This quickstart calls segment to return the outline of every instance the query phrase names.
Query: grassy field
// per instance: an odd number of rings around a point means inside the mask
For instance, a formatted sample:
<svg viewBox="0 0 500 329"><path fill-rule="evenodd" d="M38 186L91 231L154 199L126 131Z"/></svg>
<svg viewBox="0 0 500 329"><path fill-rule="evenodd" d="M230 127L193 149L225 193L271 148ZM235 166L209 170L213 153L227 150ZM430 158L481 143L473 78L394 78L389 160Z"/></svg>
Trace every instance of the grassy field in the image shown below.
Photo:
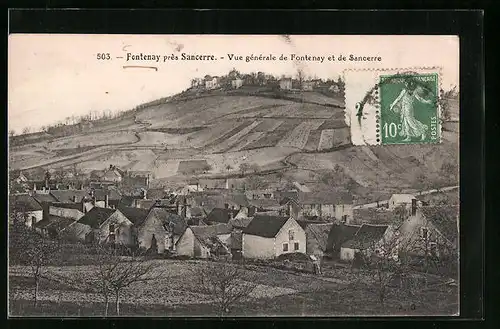
<svg viewBox="0 0 500 329"><path fill-rule="evenodd" d="M245 269L257 286L250 299L235 305L230 310L227 316L304 316L403 315L451 315L457 312L457 288L438 283L426 289L421 289L416 296L410 297L404 295L396 288L390 288L388 297L383 306L371 288L362 283L362 277L347 268L333 268L325 271L324 276L281 270L265 266L247 265ZM200 293L201 289L196 279L196 270L207 265L206 261L153 260L158 266L155 270L161 274L159 279L146 283L139 283L127 290L122 300L122 316L217 316L216 309L209 296ZM49 279L43 279L40 288L40 301L38 307L34 308L31 298L32 281L27 276L27 268L12 265L9 272L9 314L13 316L103 316L103 302L101 296L80 290L67 283L62 277L71 278L75 273L91 275L93 266L72 266L50 267L46 275ZM111 305L111 316L114 309ZM231 266L243 266L235 264Z"/></svg>

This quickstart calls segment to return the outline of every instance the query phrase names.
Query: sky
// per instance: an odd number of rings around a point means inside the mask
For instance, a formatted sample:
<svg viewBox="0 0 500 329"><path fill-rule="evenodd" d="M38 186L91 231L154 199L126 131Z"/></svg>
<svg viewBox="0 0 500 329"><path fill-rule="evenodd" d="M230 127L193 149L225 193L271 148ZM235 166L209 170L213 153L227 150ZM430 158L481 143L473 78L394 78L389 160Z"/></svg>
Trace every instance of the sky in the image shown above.
<svg viewBox="0 0 500 329"><path fill-rule="evenodd" d="M25 127L35 130L73 115L78 116L89 112L108 110L114 112L132 109L138 104L173 95L189 87L191 79L208 75L222 75L234 68L244 73L261 71L278 76L295 76L299 67L310 77L337 79L344 69L410 68L436 66L442 67L442 88L446 90L459 83L459 39L455 36L328 36L293 35L288 37L273 35L131 35L11 34L9 38L8 57L8 127L18 133ZM265 56L272 54L276 56L293 54L325 57L323 63L308 61L245 61L245 57L252 54ZM181 53L202 55L211 53L217 57L216 61L163 61L164 55L176 55L180 57ZM358 56L381 56L381 62L329 62L326 57L341 54L348 58L350 54ZM160 62L148 61L125 61L128 53L135 54L161 54ZM227 54L243 55L243 61L229 61ZM112 60L97 60L97 53L109 53ZM122 68L131 65L155 66L158 70L141 68Z"/></svg>

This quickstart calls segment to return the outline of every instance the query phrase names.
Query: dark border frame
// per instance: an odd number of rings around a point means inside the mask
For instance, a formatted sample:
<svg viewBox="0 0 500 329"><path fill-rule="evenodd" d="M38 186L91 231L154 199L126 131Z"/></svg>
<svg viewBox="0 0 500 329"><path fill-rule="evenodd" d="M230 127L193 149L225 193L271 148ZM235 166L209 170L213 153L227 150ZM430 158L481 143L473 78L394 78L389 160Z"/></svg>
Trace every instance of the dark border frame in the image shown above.
<svg viewBox="0 0 500 329"><path fill-rule="evenodd" d="M461 314L460 319L481 319L484 315L484 227L485 208L484 179L484 97L483 11L471 11L436 10L432 11L353 11L319 10L197 10L181 9L159 10L102 10L61 10L31 9L9 11L9 33L94 33L127 34L137 33L148 34L357 34L437 34L460 35L460 86L461 90L460 97L460 179L461 209L460 213L461 251ZM381 319L397 319L403 321L405 326L412 325L408 320L433 321L450 319L449 318L363 318L362 324L372 326L380 323ZM39 321L11 319L18 325L39 326ZM50 320L52 325L60 323L67 327L68 321ZM117 319L108 321L108 326L125 322ZM346 325L356 325L359 320L347 319ZM315 325L328 325L317 318L310 318L316 321ZM127 324L139 325L134 320L128 319ZM247 322L251 319L240 318L237 322ZM215 320L209 323L216 326L222 324ZM176 317L172 324L184 321ZM277 323L281 323L280 318L270 318ZM232 323L231 319L223 319L224 323ZM448 325L457 326L456 319ZM272 324L259 321L256 325ZM147 325L156 326L155 321ZM298 324L304 320L296 319Z"/></svg>

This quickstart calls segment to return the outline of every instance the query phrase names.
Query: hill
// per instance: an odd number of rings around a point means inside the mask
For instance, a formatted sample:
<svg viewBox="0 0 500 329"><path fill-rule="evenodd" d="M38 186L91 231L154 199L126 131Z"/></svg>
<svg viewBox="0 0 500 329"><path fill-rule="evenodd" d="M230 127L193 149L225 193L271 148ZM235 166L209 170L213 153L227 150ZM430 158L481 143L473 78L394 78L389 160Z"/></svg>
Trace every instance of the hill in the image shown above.
<svg viewBox="0 0 500 329"><path fill-rule="evenodd" d="M421 145L407 146L403 145L367 147L353 147L350 143L349 129L344 120L344 111L341 99L315 92L281 93L258 92L243 88L237 91L217 91L201 94L186 94L175 96L136 111L124 117L102 121L85 131L54 139L44 134L43 139L31 139L27 144L10 147L10 169L23 169L64 167L75 165L85 172L106 167L111 164L131 170L151 170L155 179L159 180L187 178L185 169L179 170L179 164L194 171L206 171L205 176L238 175L241 163L256 164L261 174L274 175L278 170L287 173L290 179L302 179L305 172L321 173L338 165L361 187L367 188L377 186L412 188L418 175L424 175L430 179L438 178L441 166L445 162L455 162L458 158L458 129L448 129L443 132L443 143L437 146ZM452 123L446 127L455 127L457 123Z"/></svg>

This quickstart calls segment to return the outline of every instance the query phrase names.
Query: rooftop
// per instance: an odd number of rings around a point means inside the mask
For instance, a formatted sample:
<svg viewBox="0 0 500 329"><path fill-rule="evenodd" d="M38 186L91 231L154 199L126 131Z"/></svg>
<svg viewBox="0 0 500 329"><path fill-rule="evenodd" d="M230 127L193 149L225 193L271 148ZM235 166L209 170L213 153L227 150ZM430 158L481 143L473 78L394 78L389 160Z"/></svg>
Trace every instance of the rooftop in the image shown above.
<svg viewBox="0 0 500 329"><path fill-rule="evenodd" d="M347 248L364 250L372 246L376 243L381 240L389 226L385 225L373 225L363 224L357 231L353 238L349 240L342 244L342 247Z"/></svg>
<svg viewBox="0 0 500 329"><path fill-rule="evenodd" d="M121 213L135 225L139 225L140 224L144 221L147 216L149 212L148 210L139 208L122 206L119 206L118 209Z"/></svg>
<svg viewBox="0 0 500 329"><path fill-rule="evenodd" d="M71 209L82 211L83 211L83 207L82 203L76 202L77 203L71 202L72 203L67 202L69 203L52 203L51 206L52 207L60 208Z"/></svg>
<svg viewBox="0 0 500 329"><path fill-rule="evenodd" d="M240 229L245 228L249 225L253 218L251 217L247 217L243 218L235 218L229 221L229 223L232 227Z"/></svg>
<svg viewBox="0 0 500 329"><path fill-rule="evenodd" d="M395 223L400 221L399 215L393 211L385 209L369 208L360 208L356 209L353 209L353 218L356 223L381 224L388 224Z"/></svg>
<svg viewBox="0 0 500 329"><path fill-rule="evenodd" d="M174 234L179 235L186 229L187 225L185 221L182 217L167 210L164 208L154 207L150 210L146 219L152 216L154 216L162 221L164 228L173 226L173 230ZM144 222L142 223L137 223L136 226L141 226Z"/></svg>
<svg viewBox="0 0 500 329"><path fill-rule="evenodd" d="M333 223L329 223L325 224L312 224L308 225L306 229L305 229L307 241L315 241L319 248L323 251L327 250L328 241L331 229L332 229Z"/></svg>
<svg viewBox="0 0 500 329"><path fill-rule="evenodd" d="M276 236L276 235L284 224L288 221L289 217L275 216L262 215L256 214L252 220L247 227L242 230L244 234L254 235L268 238L272 238Z"/></svg>
<svg viewBox="0 0 500 329"><path fill-rule="evenodd" d="M50 215L48 216L42 220L34 224L35 228L46 229L53 229L57 231L58 232L64 229L75 222L74 220L67 218L58 216Z"/></svg>
<svg viewBox="0 0 500 329"><path fill-rule="evenodd" d="M421 207L422 212L425 217L430 220L439 231L442 234L453 244L456 245L458 244L458 229L459 207L458 205L442 205L438 206L431 206Z"/></svg>
<svg viewBox="0 0 500 329"><path fill-rule="evenodd" d="M101 224L105 222L116 210L114 209L103 208L97 207L93 207L90 211L86 213L83 217L78 220L78 223L82 224L87 225L93 228L99 228Z"/></svg>
<svg viewBox="0 0 500 329"><path fill-rule="evenodd" d="M238 211L237 210L221 208L214 208L207 216L206 221L209 222L228 223L230 219L230 215L231 213L233 218L237 215Z"/></svg>
<svg viewBox="0 0 500 329"><path fill-rule="evenodd" d="M13 195L9 196L9 206L11 210L12 211L15 207L15 210L20 211L39 211L43 210L40 204L31 196L27 194L22 194L18 195Z"/></svg>

